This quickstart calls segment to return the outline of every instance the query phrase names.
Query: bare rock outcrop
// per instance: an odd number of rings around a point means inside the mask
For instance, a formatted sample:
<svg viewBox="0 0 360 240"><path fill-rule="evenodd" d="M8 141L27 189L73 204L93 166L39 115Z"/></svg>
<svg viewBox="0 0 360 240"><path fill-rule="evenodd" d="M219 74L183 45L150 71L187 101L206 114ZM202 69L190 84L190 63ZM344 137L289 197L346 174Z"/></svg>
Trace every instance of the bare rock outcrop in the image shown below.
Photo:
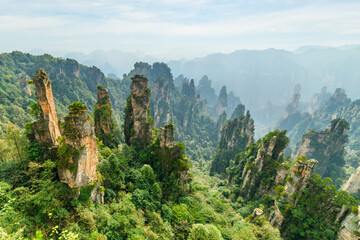
<svg viewBox="0 0 360 240"><path fill-rule="evenodd" d="M341 223L341 225L340 229L338 233L337 239L340 240L359 240L360 238L360 215L355 215L353 212L349 213Z"/></svg>
<svg viewBox="0 0 360 240"><path fill-rule="evenodd" d="M216 116L218 116L223 113L223 112L227 110L228 104L228 97L227 93L226 86L223 86L220 91L220 93L218 99L216 110Z"/></svg>
<svg viewBox="0 0 360 240"><path fill-rule="evenodd" d="M172 122L170 122L170 123L159 129L159 133L160 147L164 148L165 146L169 148L171 148L174 146L175 142L174 130L174 126Z"/></svg>
<svg viewBox="0 0 360 240"><path fill-rule="evenodd" d="M70 188L77 188L88 185L88 184L96 181L97 177L96 172L96 168L98 164L98 156L97 143L93 124L91 118L87 112L86 107L79 102L76 102L69 106L70 111L68 116L66 116L62 125L62 129L63 137L60 141L61 145L58 150L59 164L58 171L61 181L67 183Z"/></svg>
<svg viewBox="0 0 360 240"><path fill-rule="evenodd" d="M342 186L342 190L346 191L350 194L358 194L358 193L360 189L360 167L359 167L354 174L352 174L348 181Z"/></svg>
<svg viewBox="0 0 360 240"><path fill-rule="evenodd" d="M230 163L230 159L231 161L237 153L244 151L245 147L251 145L253 140L254 132L254 122L251 116L249 111L247 111L246 116L242 115L232 120L226 121L226 113L224 112L219 119L218 124L218 129L223 124L220 134L218 147L215 155L213 160L211 164L210 173L212 175L216 173L221 174L225 174L226 170Z"/></svg>
<svg viewBox="0 0 360 240"><path fill-rule="evenodd" d="M308 187L309 181L312 175L316 165L317 161L312 159L307 161L305 158L299 157L291 169L287 176L288 180L284 188L284 195L279 199L275 200L274 209L269 212L269 222L275 227L280 228L283 221L284 221L285 217L281 211L278 206L278 202L280 201L283 203L291 204L293 208L296 207L297 201L300 197L304 189ZM281 174L280 170L277 175ZM296 194L297 198L293 198Z"/></svg>
<svg viewBox="0 0 360 240"><path fill-rule="evenodd" d="M28 78L26 74L24 74L19 78L19 82L20 86L24 92L30 96L32 95L29 83L28 82Z"/></svg>
<svg viewBox="0 0 360 240"><path fill-rule="evenodd" d="M313 159L308 160L299 158L294 165L290 170L289 179L285 186L285 191L287 196L290 197L295 193L299 194L308 186L309 180L313 173L316 165L317 161ZM296 206L296 202L292 202L294 204L292 205ZM295 200L291 199L291 201Z"/></svg>
<svg viewBox="0 0 360 240"><path fill-rule="evenodd" d="M133 78L131 78L132 82L130 87L131 91L131 107L132 109L131 116L126 116L126 121L133 121L132 132L131 131L130 142L132 143L135 141L143 145L146 145L150 143L152 139L152 131L151 126L150 117L148 113L150 101L150 89L147 87L148 79L140 76L136 74ZM127 119L131 117L131 120Z"/></svg>
<svg viewBox="0 0 360 240"><path fill-rule="evenodd" d="M274 151L276 146L278 137L274 135L270 140L268 144L262 142L261 148L258 151L257 156L253 163L252 162L252 167L244 168L243 171L242 176L244 180L241 189L243 196L248 197L252 194L266 193L269 189L268 184L263 184L259 185L260 179L259 175L263 170L264 167L268 167L266 165L270 163L269 158L270 160L273 156L275 157L281 155L281 151L280 153ZM271 177L276 177L277 172L273 172L274 176L268 176Z"/></svg>
<svg viewBox="0 0 360 240"><path fill-rule="evenodd" d="M38 70L33 77L33 81L35 86L36 92L36 97L41 110L40 119L36 122L33 123L33 126L35 138L42 146L47 144L52 145L58 145L57 139L60 135L60 132L55 107L51 86L51 82L46 72L42 70Z"/></svg>
<svg viewBox="0 0 360 240"><path fill-rule="evenodd" d="M300 94L301 87L298 83L298 85L296 85L294 90L292 98L290 102L286 107L285 112L283 118L287 118L290 114L294 113L297 109L301 95Z"/></svg>
<svg viewBox="0 0 360 240"><path fill-rule="evenodd" d="M347 121L343 119L333 119L326 130L317 131L313 130L310 130L304 134L298 146L297 152L297 156L305 155L309 159L314 158L319 162L317 163L315 173L319 174L322 178L329 177L335 179L338 177L331 175L335 173L339 176L345 163L344 157L345 151L345 144L348 140L348 136L347 133L350 127Z"/></svg>

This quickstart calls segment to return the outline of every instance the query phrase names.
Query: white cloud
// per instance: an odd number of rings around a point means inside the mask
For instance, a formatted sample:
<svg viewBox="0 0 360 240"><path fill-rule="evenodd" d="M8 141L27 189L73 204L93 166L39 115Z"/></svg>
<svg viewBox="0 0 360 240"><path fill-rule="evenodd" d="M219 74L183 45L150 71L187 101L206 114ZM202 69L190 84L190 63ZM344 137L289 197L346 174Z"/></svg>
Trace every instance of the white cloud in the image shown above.
<svg viewBox="0 0 360 240"><path fill-rule="evenodd" d="M19 49L32 44L42 44L48 48L70 48L75 46L76 50L103 48L119 48L130 51L137 50L148 52L164 52L176 49L185 54L190 54L197 51L205 52L228 51L249 47L253 48L276 47L282 44L284 48L306 44L343 43L355 43L360 41L360 3L354 2L330 2L325 4L324 1L313 3L307 0L305 5L294 5L291 1L284 4L284 0L265 0L263 6L256 1L222 1L200 0L128 1L103 0L93 1L81 1L60 0L49 3L38 0L32 1L0 1L0 36L4 40L3 49ZM291 6L279 8L264 4L272 4ZM17 36L22 36L27 39L26 43ZM37 48L42 46L35 46L31 48Z"/></svg>

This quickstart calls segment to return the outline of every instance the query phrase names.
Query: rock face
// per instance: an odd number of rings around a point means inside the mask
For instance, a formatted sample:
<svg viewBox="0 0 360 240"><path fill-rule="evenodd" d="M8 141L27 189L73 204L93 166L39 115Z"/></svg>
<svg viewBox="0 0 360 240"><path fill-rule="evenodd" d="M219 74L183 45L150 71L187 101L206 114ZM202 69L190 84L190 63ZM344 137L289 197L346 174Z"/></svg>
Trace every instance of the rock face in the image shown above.
<svg viewBox="0 0 360 240"><path fill-rule="evenodd" d="M318 162L317 160L311 159L310 160L298 159L294 165L290 170L290 172L289 176L291 180L286 183L285 187L285 191L287 195L289 198L295 193L299 194L300 193L308 186L308 182L314 171L315 167ZM296 206L296 202L293 202L293 205Z"/></svg>
<svg viewBox="0 0 360 240"><path fill-rule="evenodd" d="M294 92L292 98L290 102L287 106L285 110L285 112L283 118L287 118L290 114L294 113L297 109L299 102L301 96L300 93L301 88L300 85L297 85L294 90Z"/></svg>
<svg viewBox="0 0 360 240"><path fill-rule="evenodd" d="M356 195L359 193L360 187L360 167L359 167L354 174L353 173L347 182L346 182L344 186L342 186L342 190L346 191L350 194L352 195Z"/></svg>
<svg viewBox="0 0 360 240"><path fill-rule="evenodd" d="M71 189L89 185L88 184L97 180L96 172L96 168L98 164L98 156L97 143L93 123L84 105L79 105L82 103L76 102L80 104L76 105L72 104L69 108L70 109L69 116L65 117L64 122L62 125L63 141L58 151L59 163L58 170L61 181L67 183Z"/></svg>
<svg viewBox="0 0 360 240"><path fill-rule="evenodd" d="M132 132L130 138L130 142L132 143L136 141L143 145L146 145L151 142L152 138L151 123L147 120L149 120L148 112L150 100L150 90L147 86L148 79L143 77L136 75L132 78L132 82L130 87L131 91L131 107L132 109L131 116L126 116L126 119L131 118L133 122Z"/></svg>
<svg viewBox="0 0 360 240"><path fill-rule="evenodd" d="M293 166L287 176L289 180L286 183L284 190L285 194L280 200L281 202L285 202L292 205L292 207L296 207L297 201L300 197L303 191L309 184L309 180L312 175L316 165L318 161L314 160L309 160L298 158ZM283 221L284 221L285 217L278 207L278 203L279 199L275 201L274 210L270 211L269 216L269 220L271 224L275 227L280 228ZM293 198L294 194L298 196L297 198ZM284 182L285 178L281 180Z"/></svg>
<svg viewBox="0 0 360 240"><path fill-rule="evenodd" d="M221 137L221 131L225 124L227 119L227 115L225 111L219 116L217 123L217 127L218 137L219 141Z"/></svg>
<svg viewBox="0 0 360 240"><path fill-rule="evenodd" d="M226 86L223 86L220 91L220 92L217 104L216 111L216 116L218 116L222 113L227 110L228 102L228 97L227 95Z"/></svg>
<svg viewBox="0 0 360 240"><path fill-rule="evenodd" d="M251 167L245 167L242 173L243 183L241 189L242 195L247 198L256 195L262 194L266 194L272 191L274 187L274 185L271 179L276 179L278 169L271 171L266 171L269 169L278 164L285 146L284 140L282 135L281 135L271 137L268 141L263 141L255 159L253 162L248 162L248 166L253 166ZM267 174L260 174L263 172L267 172ZM285 133L282 134L285 135ZM259 176L262 175L262 177ZM262 182L262 184L259 183Z"/></svg>
<svg viewBox="0 0 360 240"><path fill-rule="evenodd" d="M224 174L226 169L229 165L230 160L238 153L244 151L245 147L251 144L253 139L254 131L254 122L250 115L248 110L246 116L243 115L233 120L230 120L226 122L221 131L220 141L215 155L211 165L210 174L218 173L219 174Z"/></svg>
<svg viewBox="0 0 360 240"><path fill-rule="evenodd" d="M330 98L331 94L327 92L327 87L323 87L321 90L321 92L319 93L314 94L310 101L309 105L308 106L307 111L311 114L312 114L323 106L329 98Z"/></svg>
<svg viewBox="0 0 360 240"><path fill-rule="evenodd" d="M239 117L243 115L244 115L245 111L245 106L242 104L238 104L233 112L231 116L231 119L234 119Z"/></svg>
<svg viewBox="0 0 360 240"><path fill-rule="evenodd" d="M349 125L346 120L342 119L333 119L326 130L319 131L319 132L312 130L304 134L297 151L297 156L303 155L310 159L313 158L319 161L315 172L324 178L329 177L335 179L337 178L331 174L335 171L338 175L345 163L344 157L345 151L344 146L348 139L347 133L349 129Z"/></svg>
<svg viewBox="0 0 360 240"><path fill-rule="evenodd" d="M162 78L157 78L152 89L152 98L151 102L152 110L154 118L155 126L158 126L163 125L171 120L170 110L169 106L171 106L171 95L172 91L170 89L174 87L173 85L172 78L170 80Z"/></svg>
<svg viewBox="0 0 360 240"><path fill-rule="evenodd" d="M228 114L233 113L236 107L240 104L241 104L241 101L239 97L234 95L234 94L231 90L227 97L228 99L228 105L226 110Z"/></svg>
<svg viewBox="0 0 360 240"><path fill-rule="evenodd" d="M115 126L114 122L112 118L112 112L110 100L110 97L106 89L99 85L97 88L97 101L94 112L95 128L95 132L97 137L102 140L104 145L110 147L116 147L120 143L115 135L115 129L114 131Z"/></svg>
<svg viewBox="0 0 360 240"><path fill-rule="evenodd" d="M191 99L194 99L195 97L195 87L194 80L192 79L189 81L188 79L184 79L183 84L182 93Z"/></svg>
<svg viewBox="0 0 360 240"><path fill-rule="evenodd" d="M159 133L160 147L164 148L166 145L166 147L170 148L174 147L175 141L174 130L174 126L170 121L170 123L159 129Z"/></svg>
<svg viewBox="0 0 360 240"><path fill-rule="evenodd" d="M35 135L35 139L42 145L48 144L51 145L58 145L57 139L60 135L60 132L58 124L58 119L56 114L53 96L51 86L51 82L46 72L42 70L38 70L33 77L33 81L35 86L36 92L36 97L41 110L40 118L38 121L33 123L33 127Z"/></svg>
<svg viewBox="0 0 360 240"><path fill-rule="evenodd" d="M359 240L360 238L360 215L355 215L352 213L351 213L346 216L346 217L341 223L341 227L338 233L337 239L340 240Z"/></svg>
<svg viewBox="0 0 360 240"><path fill-rule="evenodd" d="M27 94L31 96L32 93L31 92L30 85L28 83L28 78L26 74L23 74L19 79L19 83L23 91Z"/></svg>
<svg viewBox="0 0 360 240"><path fill-rule="evenodd" d="M212 83L212 80L209 79L207 75L204 75L199 81L199 83L196 90L197 94L200 94L201 100L207 99L206 100L210 107L214 107L217 103L216 100L218 97L215 93L215 89L211 87Z"/></svg>

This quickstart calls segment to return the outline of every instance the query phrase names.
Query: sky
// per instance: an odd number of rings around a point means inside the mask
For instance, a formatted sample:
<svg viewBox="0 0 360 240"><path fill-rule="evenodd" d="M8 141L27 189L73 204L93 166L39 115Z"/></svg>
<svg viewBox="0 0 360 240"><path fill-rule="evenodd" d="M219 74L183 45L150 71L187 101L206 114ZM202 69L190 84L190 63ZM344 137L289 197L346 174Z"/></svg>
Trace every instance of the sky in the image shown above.
<svg viewBox="0 0 360 240"><path fill-rule="evenodd" d="M306 45L316 45L337 46L360 43L360 0L237 0L159 0L155 1L145 0L94 0L90 1L78 0L53 0L49 1L31 0L0 0L0 52L7 52L17 50L28 52L33 49L43 49L49 51L64 51L69 52L76 51L88 53L97 49L107 50L116 49L127 52L142 52L156 57L179 58L190 58L203 56L210 53L222 52L226 53L241 49L259 49L276 48L290 50Z"/></svg>

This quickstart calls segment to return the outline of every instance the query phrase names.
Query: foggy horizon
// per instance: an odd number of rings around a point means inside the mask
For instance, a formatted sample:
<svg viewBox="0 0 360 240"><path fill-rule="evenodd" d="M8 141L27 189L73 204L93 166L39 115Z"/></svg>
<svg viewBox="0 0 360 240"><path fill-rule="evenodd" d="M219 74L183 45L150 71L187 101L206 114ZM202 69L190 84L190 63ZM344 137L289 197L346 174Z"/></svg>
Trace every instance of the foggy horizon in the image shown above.
<svg viewBox="0 0 360 240"><path fill-rule="evenodd" d="M142 0L129 2L121 1L103 0L90 2L84 1L54 1L50 3L42 1L16 1L2 0L0 4L0 20L4 23L0 27L2 41L1 52L10 52L14 50L29 52L34 49L43 49L50 52L64 51L89 53L98 49L105 50L118 49L125 52L139 52L161 59L173 59L202 57L214 53L230 53L240 49L259 50L272 48L293 51L300 47L309 45L324 46L336 46L360 44L360 19L358 15L360 4L356 1L295 1L274 0L252 1L223 1L199 0L191 1L187 0L165 1L157 2Z"/></svg>

